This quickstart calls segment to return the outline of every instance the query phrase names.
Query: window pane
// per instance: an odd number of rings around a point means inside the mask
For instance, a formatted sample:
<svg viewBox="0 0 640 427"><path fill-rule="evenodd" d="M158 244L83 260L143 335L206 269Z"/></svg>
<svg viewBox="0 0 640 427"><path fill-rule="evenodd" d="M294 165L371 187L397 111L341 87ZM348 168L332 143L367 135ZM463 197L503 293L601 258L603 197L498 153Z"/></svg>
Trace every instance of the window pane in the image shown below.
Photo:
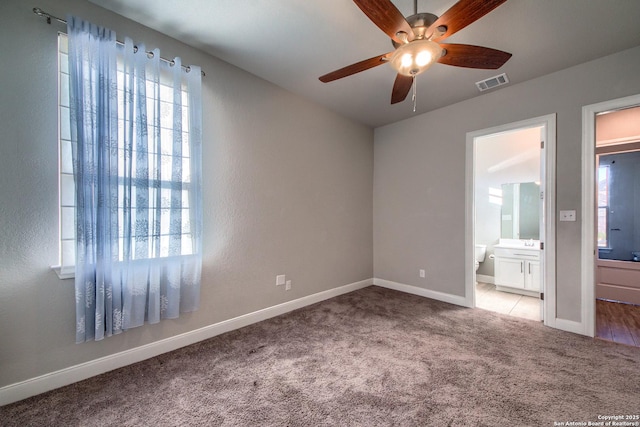
<svg viewBox="0 0 640 427"><path fill-rule="evenodd" d="M75 239L75 207L61 207L61 239Z"/></svg>
<svg viewBox="0 0 640 427"><path fill-rule="evenodd" d="M75 206L75 184L73 175L66 174L62 174L60 178L60 200L61 206Z"/></svg>
<svg viewBox="0 0 640 427"><path fill-rule="evenodd" d="M159 212L161 212L161 234L168 234L170 229L170 209L163 209Z"/></svg>
<svg viewBox="0 0 640 427"><path fill-rule="evenodd" d="M169 235L162 235L160 238L160 255L161 257L165 257L169 255Z"/></svg>
<svg viewBox="0 0 640 427"><path fill-rule="evenodd" d="M60 53L59 56L59 60L60 72L65 74L69 74L68 61L68 55L65 53Z"/></svg>
<svg viewBox="0 0 640 427"><path fill-rule="evenodd" d="M598 172L598 206L604 206L609 204L609 165L604 165L599 167Z"/></svg>
<svg viewBox="0 0 640 427"><path fill-rule="evenodd" d="M161 100L167 102L173 102L173 89L169 86L162 84L160 86L160 92Z"/></svg>
<svg viewBox="0 0 640 427"><path fill-rule="evenodd" d="M182 206L186 211L190 207L189 204L189 190L183 189L182 192ZM187 212L183 212L183 216L188 215L188 213Z"/></svg>
<svg viewBox="0 0 640 427"><path fill-rule="evenodd" d="M173 175L173 166L174 156L161 156L161 165L162 181L172 181ZM177 178L176 182L180 182L181 180Z"/></svg>
<svg viewBox="0 0 640 427"><path fill-rule="evenodd" d="M598 201L598 224L597 241L598 247L608 247L608 215L609 195L610 173L610 169L609 165L600 165L598 168L598 195L597 193Z"/></svg>
<svg viewBox="0 0 640 427"><path fill-rule="evenodd" d="M60 107L60 138L64 140L71 140L70 123L70 111L68 107Z"/></svg>
<svg viewBox="0 0 640 427"><path fill-rule="evenodd" d="M187 183L191 182L190 163L190 158L186 157L182 157L182 182Z"/></svg>
<svg viewBox="0 0 640 427"><path fill-rule="evenodd" d="M182 217L182 232L185 233L190 233L191 231L191 224L189 216L187 211L184 211Z"/></svg>
<svg viewBox="0 0 640 427"><path fill-rule="evenodd" d="M58 43L59 51L62 53L68 53L68 38L66 34L60 33L59 34Z"/></svg>
<svg viewBox="0 0 640 427"><path fill-rule="evenodd" d="M182 138L182 155L186 157L190 157L189 133L184 131L185 126L183 126L183 127ZM183 122L183 124L185 123L187 122Z"/></svg>
<svg viewBox="0 0 640 427"><path fill-rule="evenodd" d="M75 240L63 240L61 243L61 266L71 266L75 265Z"/></svg>
<svg viewBox="0 0 640 427"><path fill-rule="evenodd" d="M608 228L607 219L607 207L598 207L598 230L597 235L598 247L607 247L607 226Z"/></svg>
<svg viewBox="0 0 640 427"><path fill-rule="evenodd" d="M67 107L69 107L69 75L60 73L60 105Z"/></svg>
<svg viewBox="0 0 640 427"><path fill-rule="evenodd" d="M173 113L174 107L173 103L167 102L161 102L160 107L160 111L162 123L163 126L167 127L171 126L173 119Z"/></svg>
<svg viewBox="0 0 640 427"><path fill-rule="evenodd" d="M61 140L60 155L61 156L60 163L60 172L64 174L73 174L72 151L71 142L67 140Z"/></svg>
<svg viewBox="0 0 640 427"><path fill-rule="evenodd" d="M181 248L183 256L184 255L189 255L193 254L193 249L192 240L190 235L183 235L182 238L181 242L182 248Z"/></svg>

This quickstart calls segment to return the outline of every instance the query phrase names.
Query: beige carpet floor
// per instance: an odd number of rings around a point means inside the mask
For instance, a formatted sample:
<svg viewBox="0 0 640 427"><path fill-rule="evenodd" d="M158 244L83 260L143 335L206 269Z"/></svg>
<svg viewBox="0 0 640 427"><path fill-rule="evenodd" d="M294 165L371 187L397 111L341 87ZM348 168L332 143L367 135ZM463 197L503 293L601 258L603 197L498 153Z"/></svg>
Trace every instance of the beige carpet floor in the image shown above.
<svg viewBox="0 0 640 427"><path fill-rule="evenodd" d="M640 414L640 349L591 339L545 327L539 323L477 309L473 310L376 287L369 287L75 384L0 408L1 426L412 426L553 426L557 423L599 421L599 416Z"/></svg>

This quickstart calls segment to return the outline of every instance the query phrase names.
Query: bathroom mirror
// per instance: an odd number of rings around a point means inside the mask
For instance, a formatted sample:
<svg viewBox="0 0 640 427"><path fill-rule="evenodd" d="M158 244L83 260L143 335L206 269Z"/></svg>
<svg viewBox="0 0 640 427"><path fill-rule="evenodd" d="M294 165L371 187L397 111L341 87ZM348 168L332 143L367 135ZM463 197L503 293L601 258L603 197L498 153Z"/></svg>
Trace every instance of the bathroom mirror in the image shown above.
<svg viewBox="0 0 640 427"><path fill-rule="evenodd" d="M502 184L501 232L501 238L506 239L521 239L526 240L530 239L539 240L539 218L541 205L540 194L540 184L533 182L527 182L525 183L512 183Z"/></svg>

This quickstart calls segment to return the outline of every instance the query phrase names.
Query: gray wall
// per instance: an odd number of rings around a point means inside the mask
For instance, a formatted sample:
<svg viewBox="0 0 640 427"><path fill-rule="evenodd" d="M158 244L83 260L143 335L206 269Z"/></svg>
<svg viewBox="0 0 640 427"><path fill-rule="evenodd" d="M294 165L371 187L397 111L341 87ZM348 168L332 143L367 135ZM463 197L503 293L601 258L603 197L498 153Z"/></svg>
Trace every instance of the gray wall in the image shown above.
<svg viewBox="0 0 640 427"><path fill-rule="evenodd" d="M196 50L86 2L70 0L46 1L39 5L17 0L0 1L0 51L5 62L0 71L0 298L0 387L146 344L291 300L372 277L372 217L373 131ZM62 18L69 12L114 29L121 37L128 36L150 48L159 47L165 57L182 56L183 62L201 65L206 74L203 80L204 127L203 131L204 257L201 310L153 325L147 325L101 341L74 345L74 281L60 279L48 268L58 262L57 172L57 31L64 26L48 24L30 11L37 5ZM275 274L285 274L294 282L291 292L275 286Z"/></svg>
<svg viewBox="0 0 640 427"><path fill-rule="evenodd" d="M516 85L508 86L482 96L390 125L375 129L374 168L374 276L379 278L457 295L464 296L465 202L465 155L466 133L557 112L557 210L576 209L578 218L577 222L557 222L557 314L559 318L580 322L581 176L582 106L640 93L640 46L623 52ZM417 271L421 268L426 269L426 279L420 279Z"/></svg>

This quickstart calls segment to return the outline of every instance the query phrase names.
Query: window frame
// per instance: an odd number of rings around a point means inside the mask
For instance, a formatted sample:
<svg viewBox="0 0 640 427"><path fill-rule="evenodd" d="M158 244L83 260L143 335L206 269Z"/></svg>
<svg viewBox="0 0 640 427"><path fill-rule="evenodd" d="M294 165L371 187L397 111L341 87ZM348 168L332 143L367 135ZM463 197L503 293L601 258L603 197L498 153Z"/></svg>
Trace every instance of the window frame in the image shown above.
<svg viewBox="0 0 640 427"><path fill-rule="evenodd" d="M58 95L57 99L58 127L57 141L58 145L58 234L59 264L51 267L60 279L71 279L75 277L75 255L76 235L75 212L75 181L71 156L70 111L68 56L68 38L66 33L59 31L57 47L58 62L57 67ZM193 229L194 224L191 223L193 206L188 201L183 209L186 214L188 223L188 231L184 232L184 218L181 236L189 236L191 251L186 251L183 242L180 254L169 254L168 250L160 249L167 254L154 257L134 259L127 261L133 263L150 260L160 262L165 259L194 255L196 250ZM183 162L187 162L188 168L181 178L182 191L187 193L182 200L192 200L194 188L192 180L192 153L189 146L189 154L181 156ZM183 140L189 142L190 107L188 103L188 88L184 84L181 89L183 122L187 125L182 128ZM148 189L152 187L154 183L158 183L157 188L161 190L170 188L174 182L170 179L165 179L166 174L160 174L163 178L159 181L150 177ZM166 126L171 120L161 119L160 128L174 132L173 126ZM123 79L120 61L118 67L118 93L123 92L120 83ZM158 239L172 234L168 226L162 226ZM147 95L147 99L156 102L152 92ZM163 211L163 207L155 207L149 210ZM118 118L118 122L126 122L126 118ZM121 243L119 252L122 258L123 250ZM124 185L123 177L119 179L120 185ZM160 103L167 102L161 95ZM73 187L73 191L70 195L70 183ZM156 235L148 234L149 240ZM173 154L168 154L169 159L174 158ZM149 124L149 128L153 128L156 124ZM148 152L157 155L153 149ZM122 135L119 129L119 142ZM71 219L68 210L72 209ZM160 154L161 159L166 154ZM117 208L122 211L123 206Z"/></svg>
<svg viewBox="0 0 640 427"><path fill-rule="evenodd" d="M610 165L602 165L598 164L598 181L596 186L597 192L596 199L598 203L596 212L597 226L596 242L598 250L611 250L610 245L608 229L609 225L609 208L610 186ZM600 176L601 170L605 170L606 172L605 180L606 204L600 204L600 183L601 179ZM604 223L601 228L600 219L600 210L604 208L604 218L603 216ZM598 237L600 233L604 233L604 244L601 244L601 239Z"/></svg>

